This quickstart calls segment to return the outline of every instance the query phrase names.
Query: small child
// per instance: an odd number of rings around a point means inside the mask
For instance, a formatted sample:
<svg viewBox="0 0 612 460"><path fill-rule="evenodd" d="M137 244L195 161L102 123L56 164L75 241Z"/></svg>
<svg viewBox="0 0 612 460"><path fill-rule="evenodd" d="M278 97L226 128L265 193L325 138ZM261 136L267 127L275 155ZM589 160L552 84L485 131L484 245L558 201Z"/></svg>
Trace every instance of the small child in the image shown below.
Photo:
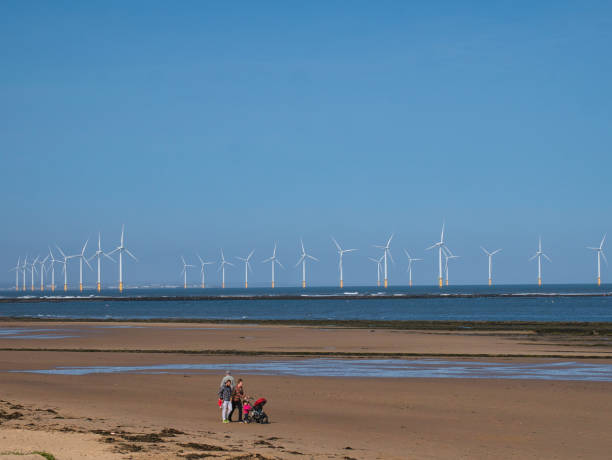
<svg viewBox="0 0 612 460"><path fill-rule="evenodd" d="M221 387L219 391L219 397L222 401L221 409L222 411L222 419L223 423L230 423L228 418L232 408L231 398L232 394L232 388L231 381L227 380L224 386Z"/></svg>
<svg viewBox="0 0 612 460"><path fill-rule="evenodd" d="M243 408L243 417L244 423L250 423L250 412L252 409L252 403L250 399L246 399L244 403Z"/></svg>

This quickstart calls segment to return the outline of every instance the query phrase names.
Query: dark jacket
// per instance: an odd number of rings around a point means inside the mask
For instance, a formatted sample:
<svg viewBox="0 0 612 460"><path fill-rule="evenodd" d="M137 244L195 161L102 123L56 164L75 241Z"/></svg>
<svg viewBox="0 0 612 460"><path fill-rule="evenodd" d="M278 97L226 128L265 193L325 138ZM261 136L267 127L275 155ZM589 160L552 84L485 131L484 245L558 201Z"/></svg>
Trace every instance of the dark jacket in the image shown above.
<svg viewBox="0 0 612 460"><path fill-rule="evenodd" d="M231 400L232 392L232 388L228 386L224 386L220 388L219 393L219 398L223 400L224 401L229 401Z"/></svg>

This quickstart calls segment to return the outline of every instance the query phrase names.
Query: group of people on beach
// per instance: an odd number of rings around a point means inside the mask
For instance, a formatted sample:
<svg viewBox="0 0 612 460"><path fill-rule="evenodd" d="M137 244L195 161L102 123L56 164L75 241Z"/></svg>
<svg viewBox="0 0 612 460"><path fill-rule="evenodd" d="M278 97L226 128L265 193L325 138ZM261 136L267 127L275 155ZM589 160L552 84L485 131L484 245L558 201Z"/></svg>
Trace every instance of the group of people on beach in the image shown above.
<svg viewBox="0 0 612 460"><path fill-rule="evenodd" d="M228 423L232 422L232 415L236 409L238 412L238 422L247 422L246 417L243 421L243 403L247 398L245 393L243 380L240 377L236 382L230 371L228 370L222 380L220 386L218 395L222 418L223 423Z"/></svg>

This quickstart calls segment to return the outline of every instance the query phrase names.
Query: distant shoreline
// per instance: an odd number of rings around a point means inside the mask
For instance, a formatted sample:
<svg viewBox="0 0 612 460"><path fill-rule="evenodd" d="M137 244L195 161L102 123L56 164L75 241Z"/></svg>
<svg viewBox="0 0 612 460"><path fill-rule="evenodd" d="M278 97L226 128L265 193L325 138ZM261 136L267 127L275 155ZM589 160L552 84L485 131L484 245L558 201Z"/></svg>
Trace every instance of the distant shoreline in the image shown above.
<svg viewBox="0 0 612 460"><path fill-rule="evenodd" d="M353 300L430 299L484 298L550 298L573 297L607 297L612 296L612 292L558 293L548 293L526 292L524 293L423 293L415 294L405 293L383 294L296 294L234 295L186 295L164 296L98 296L94 295L86 296L42 296L0 297L0 303L33 303L56 302L95 302L158 301L206 301L283 300Z"/></svg>

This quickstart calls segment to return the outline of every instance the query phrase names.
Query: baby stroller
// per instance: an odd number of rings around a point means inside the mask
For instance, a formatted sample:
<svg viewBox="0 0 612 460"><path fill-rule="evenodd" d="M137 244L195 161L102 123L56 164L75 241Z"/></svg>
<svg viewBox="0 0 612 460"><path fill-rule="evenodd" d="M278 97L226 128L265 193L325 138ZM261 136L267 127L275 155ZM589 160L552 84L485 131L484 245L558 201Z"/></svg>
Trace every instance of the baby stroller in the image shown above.
<svg viewBox="0 0 612 460"><path fill-rule="evenodd" d="M243 416L245 423L251 423L253 422L258 423L265 424L269 423L269 418L267 414L263 411L263 407L267 401L265 398L259 398L253 404L250 399L246 401L243 407Z"/></svg>

